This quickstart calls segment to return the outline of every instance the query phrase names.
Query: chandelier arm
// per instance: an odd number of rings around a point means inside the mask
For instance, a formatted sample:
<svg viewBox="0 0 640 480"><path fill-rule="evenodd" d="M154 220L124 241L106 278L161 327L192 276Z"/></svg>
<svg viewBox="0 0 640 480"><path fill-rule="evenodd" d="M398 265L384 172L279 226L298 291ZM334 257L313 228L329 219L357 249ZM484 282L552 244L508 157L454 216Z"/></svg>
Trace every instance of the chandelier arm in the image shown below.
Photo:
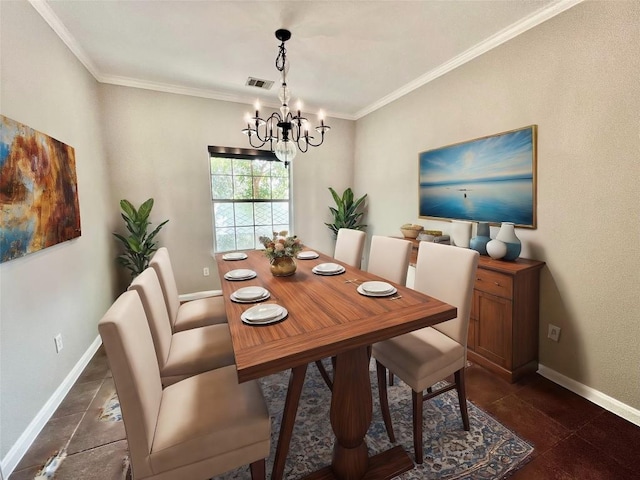
<svg viewBox="0 0 640 480"><path fill-rule="evenodd" d="M308 120L301 113L301 107L297 108L297 114L292 113L288 105L290 96L287 84L287 76L289 65L286 56L285 42L291 38L291 31L279 28L276 32L276 38L281 41L275 63L277 70L282 73L282 84L279 95L281 102L280 112L274 112L265 120L259 116L259 105L256 104L255 116L248 119L247 128L241 131L249 136L249 143L254 148L260 148L269 143L268 148L287 165L295 156L295 149L303 153L307 152L310 147L317 147L323 144L325 134L331 127L324 124L323 115L320 114L320 125L314 128L321 136L318 143L313 143L314 136L310 136L310 129ZM254 121L254 126L249 123L249 119ZM259 130L264 127L262 134Z"/></svg>
<svg viewBox="0 0 640 480"><path fill-rule="evenodd" d="M312 147L316 147L321 146L324 140L324 133L325 132L321 133L321 138L319 142L320 143L315 144L313 143L309 140L306 141L307 145ZM307 151L308 150L304 150L303 153Z"/></svg>
<svg viewBox="0 0 640 480"><path fill-rule="evenodd" d="M262 143L255 145L252 139L252 138L254 135L252 134L253 135L248 135L249 137L249 142L252 147L257 149L262 147L265 145L266 141L264 141L257 136L257 134L255 135L258 140Z"/></svg>

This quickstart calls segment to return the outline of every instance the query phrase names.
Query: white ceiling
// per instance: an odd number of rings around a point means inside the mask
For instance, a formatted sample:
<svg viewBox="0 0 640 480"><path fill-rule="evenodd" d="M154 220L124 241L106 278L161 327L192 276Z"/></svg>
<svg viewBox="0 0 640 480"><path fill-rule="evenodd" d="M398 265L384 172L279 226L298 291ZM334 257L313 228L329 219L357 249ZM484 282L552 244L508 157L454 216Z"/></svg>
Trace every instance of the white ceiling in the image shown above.
<svg viewBox="0 0 640 480"><path fill-rule="evenodd" d="M286 46L291 68L288 79L293 101L303 99L306 110L312 112L321 107L331 116L356 119L395 99L571 7L582 0L534 0L310 1L274 1L70 0L29 0L99 82L249 103L260 97L262 104L276 107L279 76L274 64L279 43L273 33L279 28L291 29L292 37ZM275 81L274 87L267 91L244 85L249 76Z"/></svg>

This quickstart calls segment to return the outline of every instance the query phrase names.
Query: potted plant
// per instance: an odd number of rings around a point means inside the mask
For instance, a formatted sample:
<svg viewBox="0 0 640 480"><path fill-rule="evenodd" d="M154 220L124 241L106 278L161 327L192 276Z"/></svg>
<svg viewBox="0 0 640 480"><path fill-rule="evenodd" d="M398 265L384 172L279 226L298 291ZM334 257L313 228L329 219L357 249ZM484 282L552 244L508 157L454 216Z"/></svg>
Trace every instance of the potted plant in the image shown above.
<svg viewBox="0 0 640 480"><path fill-rule="evenodd" d="M333 188L329 187L337 208L329 207L334 219L333 223L325 223L337 238L338 229L345 228L359 230L363 230L367 225L359 223L364 213L358 209L362 206L367 194L355 200L353 192L351 188L347 188L340 197Z"/></svg>
<svg viewBox="0 0 640 480"><path fill-rule="evenodd" d="M154 202L153 197L147 200L137 209L127 200L123 198L120 202L120 206L122 211L121 215L125 222L129 235L126 237L117 233L112 233L123 245L125 252L116 258L119 264L130 270L132 278L134 278L147 268L152 255L157 249L154 239L161 229L169 220L166 220L161 223L150 233L148 233L148 228L150 224L149 218Z"/></svg>
<svg viewBox="0 0 640 480"><path fill-rule="evenodd" d="M264 254L269 259L271 272L275 276L286 276L293 275L297 268L294 258L296 254L302 250L303 246L300 240L297 236L289 236L287 231L273 232L273 238L260 235L259 240L265 248Z"/></svg>

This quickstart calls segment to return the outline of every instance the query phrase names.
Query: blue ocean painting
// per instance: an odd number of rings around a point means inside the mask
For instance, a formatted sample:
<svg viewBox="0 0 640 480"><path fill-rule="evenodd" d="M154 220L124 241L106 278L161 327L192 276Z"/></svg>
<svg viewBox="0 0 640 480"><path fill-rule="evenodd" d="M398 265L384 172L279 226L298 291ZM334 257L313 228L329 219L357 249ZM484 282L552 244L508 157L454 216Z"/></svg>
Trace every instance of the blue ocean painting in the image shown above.
<svg viewBox="0 0 640 480"><path fill-rule="evenodd" d="M420 167L419 210L420 217L435 217L500 223L506 221L522 226L535 226L534 170L535 126L420 153L419 162Z"/></svg>

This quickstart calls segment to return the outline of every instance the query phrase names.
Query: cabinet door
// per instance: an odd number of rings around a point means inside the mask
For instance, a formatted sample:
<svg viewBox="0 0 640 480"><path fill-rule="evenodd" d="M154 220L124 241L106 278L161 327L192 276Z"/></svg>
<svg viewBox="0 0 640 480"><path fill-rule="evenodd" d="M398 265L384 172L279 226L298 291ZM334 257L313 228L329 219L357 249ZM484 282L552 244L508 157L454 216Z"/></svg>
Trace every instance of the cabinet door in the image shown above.
<svg viewBox="0 0 640 480"><path fill-rule="evenodd" d="M474 294L474 307L477 318L474 335L475 339L475 352L496 364L509 369L512 365L512 304L510 300L486 293L475 289Z"/></svg>

